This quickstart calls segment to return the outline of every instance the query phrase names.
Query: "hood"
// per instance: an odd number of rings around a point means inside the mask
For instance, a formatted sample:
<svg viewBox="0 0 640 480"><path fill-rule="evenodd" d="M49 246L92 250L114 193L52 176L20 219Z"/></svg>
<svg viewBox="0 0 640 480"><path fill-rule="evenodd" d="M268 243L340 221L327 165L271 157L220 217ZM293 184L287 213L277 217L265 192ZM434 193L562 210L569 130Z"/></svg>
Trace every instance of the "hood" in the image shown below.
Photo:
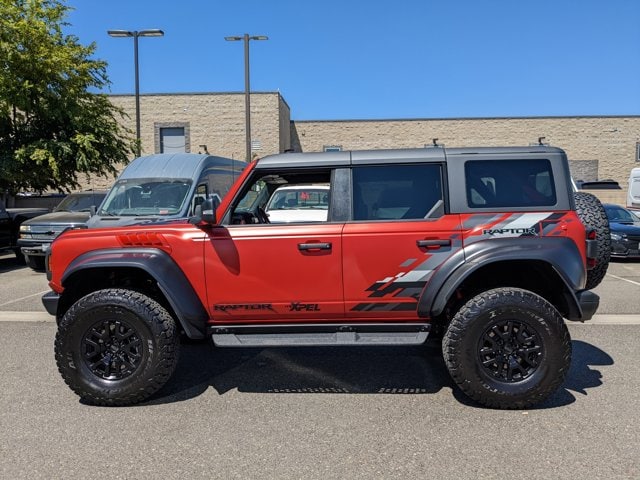
<svg viewBox="0 0 640 480"><path fill-rule="evenodd" d="M108 228L140 224L159 223L166 223L178 220L185 220L186 217L147 216L109 216L95 215L87 221L87 228Z"/></svg>
<svg viewBox="0 0 640 480"><path fill-rule="evenodd" d="M615 222L610 222L610 229L612 232L636 236L640 236L640 222L636 222L632 224L626 224Z"/></svg>
<svg viewBox="0 0 640 480"><path fill-rule="evenodd" d="M24 225L37 225L41 224L52 225L57 225L84 224L90 217L90 212L51 212L28 220L22 223Z"/></svg>

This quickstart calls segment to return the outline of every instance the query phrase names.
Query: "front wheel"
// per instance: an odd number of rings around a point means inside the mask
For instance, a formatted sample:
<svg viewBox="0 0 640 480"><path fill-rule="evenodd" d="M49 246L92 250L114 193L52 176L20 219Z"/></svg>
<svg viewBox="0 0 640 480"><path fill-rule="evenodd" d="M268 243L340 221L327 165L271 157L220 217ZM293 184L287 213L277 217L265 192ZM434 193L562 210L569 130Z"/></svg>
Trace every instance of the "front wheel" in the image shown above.
<svg viewBox="0 0 640 480"><path fill-rule="evenodd" d="M26 259L22 252L20 248L16 248L13 250L16 258L16 263L19 265L25 265L26 263Z"/></svg>
<svg viewBox="0 0 640 480"><path fill-rule="evenodd" d="M445 362L454 381L465 394L484 406L505 409L516 409L527 408L542 401L555 391L563 382L570 365L571 357L571 343L569 333L559 312L544 299L530 291L513 288L498 288L481 293L467 302L456 314L449 325L443 339L443 353Z"/></svg>
<svg viewBox="0 0 640 480"><path fill-rule="evenodd" d="M179 347L178 336L174 320L160 304L141 293L122 289L107 289L94 292L80 299L67 311L59 325L55 340L55 356L59 371L69 387L87 403L98 405L130 405L144 400L161 388L169 379L176 367Z"/></svg>
<svg viewBox="0 0 640 480"><path fill-rule="evenodd" d="M30 268L38 272L42 272L45 271L45 257L39 256L25 255L26 264Z"/></svg>

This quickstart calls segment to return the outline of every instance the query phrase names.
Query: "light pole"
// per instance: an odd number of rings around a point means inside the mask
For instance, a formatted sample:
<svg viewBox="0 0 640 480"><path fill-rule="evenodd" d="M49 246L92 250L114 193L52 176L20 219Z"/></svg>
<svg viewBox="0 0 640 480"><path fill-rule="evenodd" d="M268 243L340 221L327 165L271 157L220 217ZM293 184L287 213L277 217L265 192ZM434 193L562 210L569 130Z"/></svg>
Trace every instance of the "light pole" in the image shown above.
<svg viewBox="0 0 640 480"><path fill-rule="evenodd" d="M225 40L230 41L237 41L244 40L244 58L245 80L245 116L246 150L246 161L251 162L251 134L250 111L250 84L249 61L249 40L268 40L268 36L250 36L246 33L242 36L231 36L225 37Z"/></svg>
<svg viewBox="0 0 640 480"><path fill-rule="evenodd" d="M136 147L136 155L138 158L141 154L140 110L139 79L138 48L138 37L162 37L165 33L159 29L147 29L145 30L136 31L120 30L108 30L108 34L113 37L133 37L134 41L134 56L135 78L135 104L136 126L136 138L137 142Z"/></svg>

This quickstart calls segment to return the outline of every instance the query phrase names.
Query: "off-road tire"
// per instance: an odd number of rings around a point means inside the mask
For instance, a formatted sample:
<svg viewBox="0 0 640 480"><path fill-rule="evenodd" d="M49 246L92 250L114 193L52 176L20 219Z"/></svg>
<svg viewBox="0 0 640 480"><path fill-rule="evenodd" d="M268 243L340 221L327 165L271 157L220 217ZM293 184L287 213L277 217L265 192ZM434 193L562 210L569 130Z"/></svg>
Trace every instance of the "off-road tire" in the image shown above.
<svg viewBox="0 0 640 480"><path fill-rule="evenodd" d="M563 319L555 308L541 297L529 291L515 288L497 288L482 293L472 298L459 310L450 323L443 339L443 354L446 365L454 381L467 396L484 406L503 409L521 409L528 408L544 400L562 384L570 366L571 358L571 340Z"/></svg>
<svg viewBox="0 0 640 480"><path fill-rule="evenodd" d="M598 198L591 194L586 192L574 192L577 213L583 224L588 228L595 229L598 248L595 267L587 271L587 276L586 289L592 289L599 285L604 278L609 265L611 250L611 241L608 217L604 208Z"/></svg>
<svg viewBox="0 0 640 480"><path fill-rule="evenodd" d="M37 272L41 272L45 271L45 257L39 256L35 256L25 255L24 257L26 261L27 266Z"/></svg>
<svg viewBox="0 0 640 480"><path fill-rule="evenodd" d="M59 325L55 340L55 356L58 368L65 382L86 404L120 406L134 404L146 399L162 387L170 378L176 367L179 349L179 338L174 319L159 303L140 293L123 289L107 289L94 292L80 299L67 311Z"/></svg>

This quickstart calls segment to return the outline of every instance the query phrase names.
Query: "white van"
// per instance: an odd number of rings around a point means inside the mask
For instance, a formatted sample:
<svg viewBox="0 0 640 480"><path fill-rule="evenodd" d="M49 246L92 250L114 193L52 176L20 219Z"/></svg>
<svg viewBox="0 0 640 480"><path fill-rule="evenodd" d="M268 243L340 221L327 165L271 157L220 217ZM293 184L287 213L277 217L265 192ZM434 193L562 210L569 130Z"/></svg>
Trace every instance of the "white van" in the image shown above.
<svg viewBox="0 0 640 480"><path fill-rule="evenodd" d="M640 168L632 168L630 176L628 183L627 206L628 208L636 210L640 210Z"/></svg>
<svg viewBox="0 0 640 480"><path fill-rule="evenodd" d="M202 154L182 153L156 154L134 159L122 172L94 215L87 222L88 228L110 227L190 217L195 212L195 207L208 198L215 198L219 200L224 196L245 167L246 163L226 158Z"/></svg>

